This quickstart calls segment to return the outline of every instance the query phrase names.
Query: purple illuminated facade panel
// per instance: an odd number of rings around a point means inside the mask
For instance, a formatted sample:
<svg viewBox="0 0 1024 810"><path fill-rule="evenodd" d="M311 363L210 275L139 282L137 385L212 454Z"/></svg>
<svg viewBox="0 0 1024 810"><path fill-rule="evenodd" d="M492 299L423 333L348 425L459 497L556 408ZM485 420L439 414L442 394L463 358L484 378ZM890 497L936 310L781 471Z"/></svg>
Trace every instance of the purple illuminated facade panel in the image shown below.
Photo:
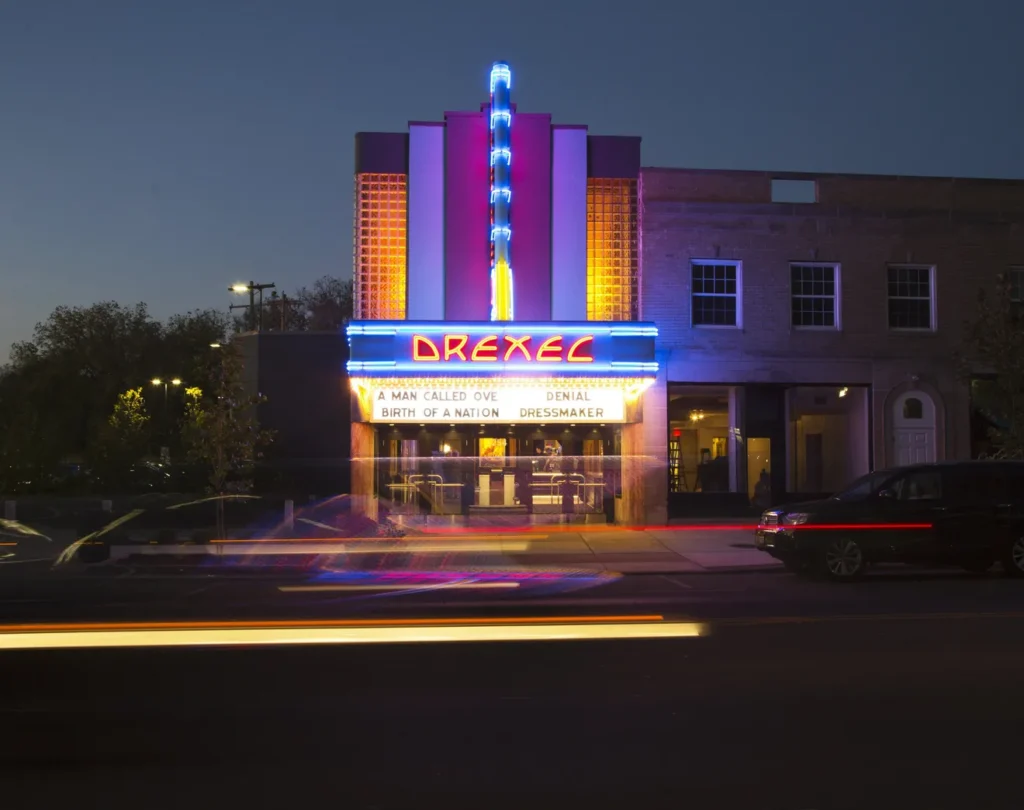
<svg viewBox="0 0 1024 810"><path fill-rule="evenodd" d="M587 319L587 132L586 126L555 126L552 131L552 202L551 225L552 252L551 315L553 320L582 321Z"/></svg>
<svg viewBox="0 0 1024 810"><path fill-rule="evenodd" d="M442 123L409 123L407 258L407 294L406 317L416 320L443 320L445 304L444 252L445 164L444 153L445 131Z"/></svg>
<svg viewBox="0 0 1024 810"><path fill-rule="evenodd" d="M513 201L511 217L512 251L515 275L515 316L518 321L547 321L551 319L551 149L552 139L550 114L516 113L513 117L513 157L510 180Z"/></svg>
<svg viewBox="0 0 1024 810"><path fill-rule="evenodd" d="M641 138L637 136L599 136L589 135L587 139L588 143L587 170L588 178L620 178L639 179L641 156Z"/></svg>
<svg viewBox="0 0 1024 810"><path fill-rule="evenodd" d="M408 169L408 152L409 136L405 133L371 132L357 132L354 140L355 174L373 173L390 174L405 174Z"/></svg>
<svg viewBox="0 0 1024 810"><path fill-rule="evenodd" d="M445 114L445 201L444 206L445 308L444 317L449 320L488 320L490 316L490 139L489 118L486 113L450 112Z"/></svg>

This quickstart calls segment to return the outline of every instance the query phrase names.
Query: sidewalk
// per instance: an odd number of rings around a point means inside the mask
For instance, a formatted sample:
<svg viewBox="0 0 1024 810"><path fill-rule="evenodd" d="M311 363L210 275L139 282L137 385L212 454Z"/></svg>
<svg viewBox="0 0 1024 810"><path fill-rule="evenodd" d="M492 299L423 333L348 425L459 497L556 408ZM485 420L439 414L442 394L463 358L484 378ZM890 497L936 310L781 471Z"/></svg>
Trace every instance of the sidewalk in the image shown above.
<svg viewBox="0 0 1024 810"><path fill-rule="evenodd" d="M754 521L732 520L709 520L641 529L601 526L559 525L518 527L456 527L426 524L407 524L408 541L442 540L456 544L461 540L479 551L481 543L503 544L502 553L523 564L573 566L625 573L690 573L737 569L781 570L780 563L754 547Z"/></svg>
<svg viewBox="0 0 1024 810"><path fill-rule="evenodd" d="M527 526L504 523L462 525L442 517L432 517L424 523L417 519L398 521L406 531L404 539L343 538L327 541L224 540L212 545L128 545L112 547L112 556L135 555L154 556L177 555L252 556L318 554L387 554L399 551L430 556L440 554L452 561L460 559L495 565L549 566L631 574L644 573L693 573L741 570L781 571L780 563L754 547L754 521L745 519L711 519L676 522L671 525L636 529L596 524L535 523ZM46 543L54 558L70 541Z"/></svg>

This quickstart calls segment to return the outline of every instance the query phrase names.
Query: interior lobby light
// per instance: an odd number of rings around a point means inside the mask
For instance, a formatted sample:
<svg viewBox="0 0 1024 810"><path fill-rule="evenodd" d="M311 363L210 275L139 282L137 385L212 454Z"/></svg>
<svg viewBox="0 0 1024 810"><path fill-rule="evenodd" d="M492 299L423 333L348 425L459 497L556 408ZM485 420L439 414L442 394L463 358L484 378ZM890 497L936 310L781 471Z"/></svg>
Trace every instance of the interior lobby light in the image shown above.
<svg viewBox="0 0 1024 810"><path fill-rule="evenodd" d="M840 397L844 397L847 395L849 388L844 386L844 387L840 388L838 392L838 396Z"/></svg>

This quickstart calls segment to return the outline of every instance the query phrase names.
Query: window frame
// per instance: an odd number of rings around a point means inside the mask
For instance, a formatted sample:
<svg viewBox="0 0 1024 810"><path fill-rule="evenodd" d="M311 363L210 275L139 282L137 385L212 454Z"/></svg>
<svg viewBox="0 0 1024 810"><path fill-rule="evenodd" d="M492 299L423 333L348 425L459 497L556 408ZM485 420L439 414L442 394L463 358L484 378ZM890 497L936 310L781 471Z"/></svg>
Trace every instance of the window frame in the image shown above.
<svg viewBox="0 0 1024 810"><path fill-rule="evenodd" d="M799 261L789 261L790 312L790 328L799 331L842 331L841 308L841 264L837 262ZM793 268L829 268L833 270L833 284L834 288L832 296L796 295L793 288ZM793 303L796 298L806 299L829 298L833 299L833 325L799 325L793 323Z"/></svg>
<svg viewBox="0 0 1024 810"><path fill-rule="evenodd" d="M688 264L689 320L691 328L718 330L743 330L743 264L742 260L724 259L700 259L692 258ZM736 291L734 295L722 294L694 293L693 270L695 265L704 266L723 266L735 268L736 276ZM736 316L734 324L695 324L694 319L694 300L697 295L710 298L721 297L735 297L735 308Z"/></svg>
<svg viewBox="0 0 1024 810"><path fill-rule="evenodd" d="M941 469L926 467L907 470L895 477L885 485L884 489L893 491L896 496L895 500L900 503L933 503L943 501L946 497L947 481ZM939 492L937 496L932 498L914 498L904 497L905 488L913 476L932 476L938 480Z"/></svg>
<svg viewBox="0 0 1024 810"><path fill-rule="evenodd" d="M886 271L884 279L886 292L886 318L888 331L893 332L917 334L935 333L938 329L937 316L937 268L936 264L918 263L891 263L886 265ZM929 287L929 327L895 327L891 325L891 303L894 299L889 292L889 271L901 269L927 270ZM895 300L913 300L918 301L923 299L915 297L896 297Z"/></svg>

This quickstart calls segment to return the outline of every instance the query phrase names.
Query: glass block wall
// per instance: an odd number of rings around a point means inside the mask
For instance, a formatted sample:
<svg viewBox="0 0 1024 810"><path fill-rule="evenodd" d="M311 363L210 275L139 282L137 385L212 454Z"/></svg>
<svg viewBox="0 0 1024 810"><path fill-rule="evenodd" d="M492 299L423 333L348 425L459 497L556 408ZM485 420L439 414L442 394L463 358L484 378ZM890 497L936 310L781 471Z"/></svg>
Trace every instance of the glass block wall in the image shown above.
<svg viewBox="0 0 1024 810"><path fill-rule="evenodd" d="M354 230L354 306L356 319L404 319L406 315L406 244L407 222L407 177L403 174L362 173L357 175L355 181Z"/></svg>
<svg viewBox="0 0 1024 810"><path fill-rule="evenodd" d="M630 178L588 178L587 195L587 311L589 320L608 321L629 321L638 319L639 305L638 219L637 214L637 180Z"/></svg>

